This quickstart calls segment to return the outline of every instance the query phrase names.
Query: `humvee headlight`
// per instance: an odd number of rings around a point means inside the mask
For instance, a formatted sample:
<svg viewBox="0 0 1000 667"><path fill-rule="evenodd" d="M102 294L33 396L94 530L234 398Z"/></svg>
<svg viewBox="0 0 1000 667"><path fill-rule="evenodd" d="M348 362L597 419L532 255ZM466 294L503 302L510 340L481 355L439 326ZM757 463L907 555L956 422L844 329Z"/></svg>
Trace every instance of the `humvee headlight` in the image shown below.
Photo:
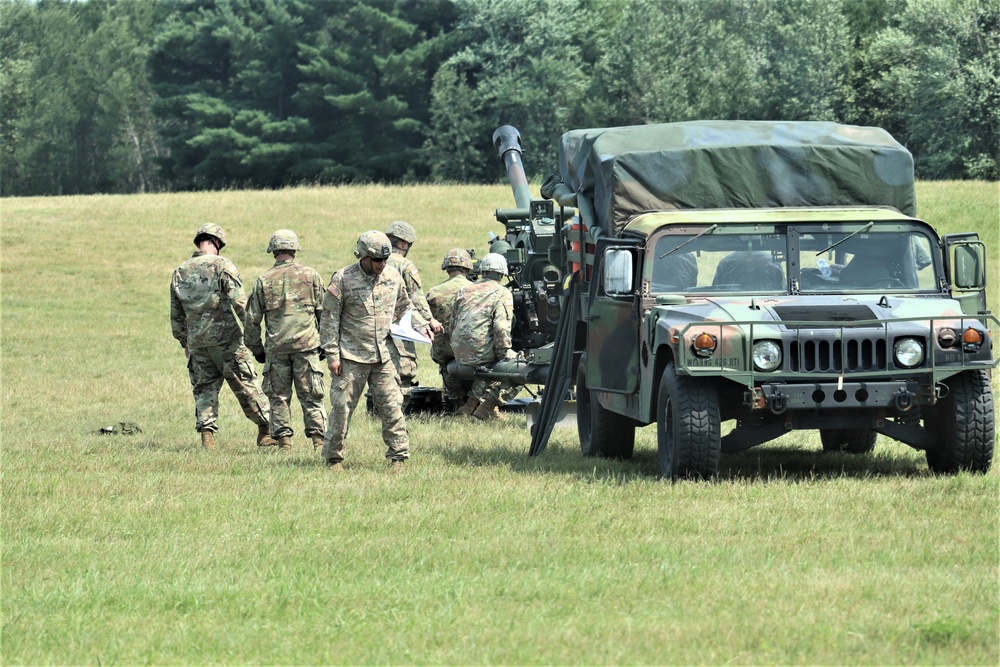
<svg viewBox="0 0 1000 667"><path fill-rule="evenodd" d="M752 356L754 365L757 370L768 372L773 370L780 366L782 358L780 346L772 341L760 341L754 344L752 351Z"/></svg>
<svg viewBox="0 0 1000 667"><path fill-rule="evenodd" d="M918 340L911 338L905 338L896 342L894 348L895 359L899 365L908 368L912 368L917 366L923 361L924 355L924 350L922 345Z"/></svg>
<svg viewBox="0 0 1000 667"><path fill-rule="evenodd" d="M706 357L711 355L715 351L717 343L715 336L703 332L694 339L693 346L694 352L699 356Z"/></svg>

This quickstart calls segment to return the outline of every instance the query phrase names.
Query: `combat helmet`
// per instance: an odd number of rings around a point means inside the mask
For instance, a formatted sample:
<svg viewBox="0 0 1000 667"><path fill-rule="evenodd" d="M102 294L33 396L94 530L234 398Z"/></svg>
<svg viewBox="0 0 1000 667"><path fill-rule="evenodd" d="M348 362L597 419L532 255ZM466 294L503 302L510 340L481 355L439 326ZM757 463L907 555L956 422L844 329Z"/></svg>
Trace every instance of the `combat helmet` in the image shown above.
<svg viewBox="0 0 1000 667"><path fill-rule="evenodd" d="M297 236L293 231L285 229L280 229L275 231L270 239L266 252L271 253L281 250L299 251L301 248Z"/></svg>
<svg viewBox="0 0 1000 667"><path fill-rule="evenodd" d="M494 272L504 276L508 275L507 261L503 255L496 253L487 253L480 262L480 273Z"/></svg>
<svg viewBox="0 0 1000 667"><path fill-rule="evenodd" d="M205 236L213 237L219 241L219 248L225 247L227 241L225 232L219 225L212 223L204 223L199 228L194 237L194 243L197 247Z"/></svg>
<svg viewBox="0 0 1000 667"><path fill-rule="evenodd" d="M393 221L388 227L386 231L386 235L400 239L410 244L414 243L416 239L416 231L411 225L403 221Z"/></svg>
<svg viewBox="0 0 1000 667"><path fill-rule="evenodd" d="M445 254L441 267L445 271L455 268L463 268L468 270L472 270L472 262L470 254L465 250L461 248L453 248Z"/></svg>
<svg viewBox="0 0 1000 667"><path fill-rule="evenodd" d="M371 230L362 234L359 238L354 253L356 258L370 257L374 259L387 259L391 253L391 245L386 234L376 230Z"/></svg>

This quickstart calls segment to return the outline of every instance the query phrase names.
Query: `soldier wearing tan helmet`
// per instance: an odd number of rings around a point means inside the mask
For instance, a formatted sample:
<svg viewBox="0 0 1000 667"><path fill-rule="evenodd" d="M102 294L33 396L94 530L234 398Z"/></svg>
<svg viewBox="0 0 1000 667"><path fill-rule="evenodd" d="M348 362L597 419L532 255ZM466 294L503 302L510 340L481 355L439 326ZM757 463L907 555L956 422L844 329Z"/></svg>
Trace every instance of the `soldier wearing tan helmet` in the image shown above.
<svg viewBox="0 0 1000 667"><path fill-rule="evenodd" d="M462 365L475 366L515 357L512 348L513 297L509 289L499 282L509 272L504 255L489 252L480 262L480 280L459 290L456 295L450 323L450 334L455 357ZM466 403L456 412L460 415L471 415L481 420L488 421L499 418L499 406L517 394L520 389L507 382L485 380L477 378L470 389Z"/></svg>
<svg viewBox="0 0 1000 667"><path fill-rule="evenodd" d="M431 349L431 358L438 364L446 392L449 410L453 411L458 410L467 400L468 383L447 373L447 364L455 357L448 334L455 297L458 291L464 287L472 284L467 275L473 267L470 253L461 248L453 248L445 254L441 267L448 274L448 279L428 291L427 302L434 317L442 324L444 331L435 336Z"/></svg>
<svg viewBox="0 0 1000 667"><path fill-rule="evenodd" d="M360 235L355 251L358 262L334 273L326 290L320 326L320 344L325 353L331 375L329 423L324 441L323 456L331 471L343 471L344 445L351 416L366 385L370 388L374 403L382 423L382 437L387 447L386 458L390 460L394 470L402 469L404 460L409 457L409 438L402 410L403 399L393 358L393 342L389 326L412 308L402 277L387 261L391 253L390 241L383 232L372 230ZM428 324L418 312L413 314L412 326L419 331L423 329L433 338Z"/></svg>
<svg viewBox="0 0 1000 667"><path fill-rule="evenodd" d="M324 373L320 353L319 321L325 292L321 276L313 269L296 262L296 253L302 249L297 236L292 230L282 229L274 232L266 249L275 259L275 265L258 278L248 301L244 338L246 344L259 362L264 364L264 388L271 405L270 432L281 451L291 451L293 431L290 418L290 403L294 389L302 409L305 433L317 451L322 446L326 425ZM266 323L266 334L262 343L261 322Z"/></svg>
<svg viewBox="0 0 1000 667"><path fill-rule="evenodd" d="M171 322L172 334L184 349L188 360L188 370L195 400L196 428L200 432L202 447L214 450L218 413L218 396L223 382L227 381L236 396L246 416L258 426L257 445L275 444L269 435L269 403L261 387L251 353L243 343L243 324L245 317L246 297L241 278L235 266L229 260L219 256L219 252L226 244L226 234L219 225L206 223L199 228L194 238L198 250L185 262L174 271L171 281Z"/></svg>
<svg viewBox="0 0 1000 667"><path fill-rule="evenodd" d="M385 229L392 248L388 263L399 272L403 278L407 294L417 313L429 323L434 333L439 335L443 330L441 323L433 316L423 292L419 273L413 262L407 258L408 251L416 240L416 230L405 221L394 221ZM412 341L399 341L394 339L395 351L395 361L404 393L417 383L416 377L418 368L416 348Z"/></svg>

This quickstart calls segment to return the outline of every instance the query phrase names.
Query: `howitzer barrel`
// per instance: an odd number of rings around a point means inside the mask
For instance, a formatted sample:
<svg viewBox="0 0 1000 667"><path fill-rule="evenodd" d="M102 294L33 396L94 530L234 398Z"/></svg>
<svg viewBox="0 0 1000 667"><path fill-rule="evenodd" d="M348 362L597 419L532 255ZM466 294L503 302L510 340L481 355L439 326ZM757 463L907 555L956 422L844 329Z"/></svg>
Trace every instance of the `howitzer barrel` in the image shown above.
<svg viewBox="0 0 1000 667"><path fill-rule="evenodd" d="M490 365L474 366L464 365L453 359L447 366L448 374L459 379L472 380L478 378L494 380L504 380L516 385L533 384L545 384L548 373L548 365L529 364L523 361L511 360L501 360Z"/></svg>
<svg viewBox="0 0 1000 667"><path fill-rule="evenodd" d="M521 138L518 130L512 126L506 124L495 131L492 138L499 155L504 162L517 206L522 209L528 209L532 198L529 186L523 165L523 155L521 147Z"/></svg>

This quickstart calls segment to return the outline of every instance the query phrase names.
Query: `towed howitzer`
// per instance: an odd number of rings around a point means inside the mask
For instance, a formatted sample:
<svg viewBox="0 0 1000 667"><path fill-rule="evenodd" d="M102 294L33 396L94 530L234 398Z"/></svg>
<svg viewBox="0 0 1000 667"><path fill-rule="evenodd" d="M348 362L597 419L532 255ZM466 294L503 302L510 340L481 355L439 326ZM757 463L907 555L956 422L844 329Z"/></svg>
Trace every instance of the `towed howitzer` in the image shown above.
<svg viewBox="0 0 1000 667"><path fill-rule="evenodd" d="M504 255L509 267L509 280L507 285L514 297L515 320L512 332L513 349L517 352L524 352L544 346L552 341L560 315L560 298L562 285L564 256L561 229L564 220L575 214L574 210L556 206L552 200L532 198L525 173L519 131L509 125L498 128L493 135L493 143L506 168L517 208L498 208L495 212L496 220L504 224L506 233L503 238L490 234L490 251Z"/></svg>
<svg viewBox="0 0 1000 667"><path fill-rule="evenodd" d="M465 366L453 360L448 367L449 375L469 381L477 377L506 381L516 385L545 384L548 376L549 355L562 312L561 301L563 285L566 250L564 224L576 214L575 209L558 205L552 199L533 199L524 168L520 134L516 128L505 124L493 133L493 143L506 169L515 200L515 208L496 208L494 218L505 226L505 234L502 238L489 231L489 252L503 255L507 262L509 275L506 287L511 290L514 306L512 333L512 349L518 357L476 367ZM469 276L474 278L478 272L478 260Z"/></svg>

